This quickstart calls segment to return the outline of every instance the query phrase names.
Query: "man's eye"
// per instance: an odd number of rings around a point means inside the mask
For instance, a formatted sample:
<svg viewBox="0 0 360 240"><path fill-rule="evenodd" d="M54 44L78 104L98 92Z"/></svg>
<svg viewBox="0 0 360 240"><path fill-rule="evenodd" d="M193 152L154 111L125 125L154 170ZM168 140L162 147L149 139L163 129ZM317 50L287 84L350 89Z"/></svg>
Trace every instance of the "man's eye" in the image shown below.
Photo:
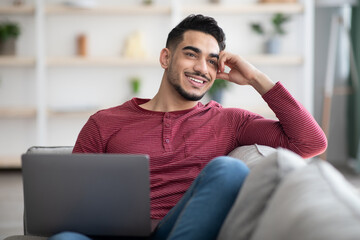
<svg viewBox="0 0 360 240"><path fill-rule="evenodd" d="M216 65L217 67L217 61L213 60L209 60L209 63L213 65Z"/></svg>
<svg viewBox="0 0 360 240"><path fill-rule="evenodd" d="M187 56L191 57L195 57L196 56L192 53L186 53Z"/></svg>

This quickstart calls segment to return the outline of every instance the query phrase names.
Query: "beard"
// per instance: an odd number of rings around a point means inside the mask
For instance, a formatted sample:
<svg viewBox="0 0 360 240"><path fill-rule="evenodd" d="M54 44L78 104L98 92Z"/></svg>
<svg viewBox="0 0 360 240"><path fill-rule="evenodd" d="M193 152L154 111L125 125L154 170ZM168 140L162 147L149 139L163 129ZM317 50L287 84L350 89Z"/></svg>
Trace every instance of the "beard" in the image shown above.
<svg viewBox="0 0 360 240"><path fill-rule="evenodd" d="M180 95L185 99L189 101L198 101L202 99L206 92L205 93L200 95L192 94L187 92L178 84L171 81L169 81L170 83L179 94Z"/></svg>
<svg viewBox="0 0 360 240"><path fill-rule="evenodd" d="M190 93L186 91L183 87L180 86L178 78L172 70L172 67L169 67L167 77L167 79L170 84L177 92L180 96L189 101L198 101L202 99L206 93L205 91L204 93L199 95Z"/></svg>

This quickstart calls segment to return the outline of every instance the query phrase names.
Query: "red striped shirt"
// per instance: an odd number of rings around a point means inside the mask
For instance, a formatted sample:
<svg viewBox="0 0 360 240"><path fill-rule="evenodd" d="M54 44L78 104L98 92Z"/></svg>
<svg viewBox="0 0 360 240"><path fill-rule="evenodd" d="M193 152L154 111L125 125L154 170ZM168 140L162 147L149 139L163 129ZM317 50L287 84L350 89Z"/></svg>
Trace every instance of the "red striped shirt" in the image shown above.
<svg viewBox="0 0 360 240"><path fill-rule="evenodd" d="M225 108L213 101L205 105L199 103L193 108L188 110L172 112L155 112L146 110L138 106L150 100L135 98L119 106L110 109L102 110L91 116L81 131L74 148L74 153L129 153L148 154L150 158L151 206L151 218L160 220L177 203L204 166L214 157L226 155L236 147L244 145L257 144L287 148L306 158L322 153L326 149L327 143L325 135L314 119L300 103L295 100L281 84L277 83L270 91L263 95L264 99L275 113L279 121L266 119L258 115L242 109L232 108Z"/></svg>

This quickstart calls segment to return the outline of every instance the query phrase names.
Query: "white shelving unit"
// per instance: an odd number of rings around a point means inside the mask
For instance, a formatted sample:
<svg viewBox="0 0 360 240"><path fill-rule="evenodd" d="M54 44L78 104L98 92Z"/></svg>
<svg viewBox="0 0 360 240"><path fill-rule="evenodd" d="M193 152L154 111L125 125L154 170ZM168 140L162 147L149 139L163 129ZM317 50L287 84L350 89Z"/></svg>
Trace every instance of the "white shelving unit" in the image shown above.
<svg viewBox="0 0 360 240"><path fill-rule="evenodd" d="M50 106L48 95L56 95L49 84L55 81L51 79L61 69L65 69L78 72L85 71L100 71L105 72L109 69L125 69L129 71L137 72L139 68L152 69L159 68L158 59L150 56L144 59L129 59L122 57L118 54L114 56L106 56L91 55L87 57L79 57L74 54L67 54L61 55L47 53L49 47L47 33L48 29L47 24L51 24L53 18L58 19L71 17L84 18L96 18L100 19L123 16L129 18L146 17L150 21L154 21L153 18L161 16L168 19L172 26L183 17L191 13L201 13L207 15L233 17L244 15L267 15L279 12L302 17L304 47L300 54L286 53L278 55L250 54L244 54L245 58L253 64L270 68L300 68L303 76L303 83L300 95L302 102L309 111L313 112L313 40L314 6L313 0L304 0L299 3L283 4L243 4L239 3L233 4L221 4L215 5L206 3L190 5L178 0L169 1L167 5L163 4L147 6L141 5L128 5L102 6L92 9L75 9L60 5L48 4L43 0L34 0L34 5L18 7L6 6L0 6L0 15L4 15L31 18L34 23L35 52L33 56L0 57L0 75L3 68L7 71L17 71L17 69L31 69L35 77L35 103L33 107L13 106L0 106L0 120L5 124L12 119L35 122L34 136L26 137L32 139L29 144L42 145L49 145L53 142L49 139L49 119L63 119L70 122L74 119L81 119L78 126L82 125L84 120L98 109L97 105L82 109L70 108L57 109ZM15 153L9 154L0 152L0 167L20 167L20 154L27 149L20 149ZM0 142L3 147L8 143ZM65 79L63 84L70 84ZM167 37L161 35L161 39ZM16 149L16 145L10 147ZM74 144L70 142L66 145ZM154 29L156 34L156 25Z"/></svg>
<svg viewBox="0 0 360 240"><path fill-rule="evenodd" d="M137 66L141 67L146 66L154 67L158 66L158 60L154 58L154 59L150 58L146 59L129 59L121 57L78 57L52 57L47 60L47 65L50 67L55 67L66 66L70 67L72 66L76 67L80 66L89 67L126 67Z"/></svg>
<svg viewBox="0 0 360 240"><path fill-rule="evenodd" d="M8 57L4 56L6 57L0 57L0 66L5 67L34 67L36 62L34 57Z"/></svg>
<svg viewBox="0 0 360 240"><path fill-rule="evenodd" d="M0 108L0 116L3 118L32 118L36 117L36 109L34 108L22 108L18 107L16 108Z"/></svg>
<svg viewBox="0 0 360 240"><path fill-rule="evenodd" d="M35 8L32 6L17 6L19 7L11 6L1 6L0 9L0 14L3 15L33 15L35 11Z"/></svg>

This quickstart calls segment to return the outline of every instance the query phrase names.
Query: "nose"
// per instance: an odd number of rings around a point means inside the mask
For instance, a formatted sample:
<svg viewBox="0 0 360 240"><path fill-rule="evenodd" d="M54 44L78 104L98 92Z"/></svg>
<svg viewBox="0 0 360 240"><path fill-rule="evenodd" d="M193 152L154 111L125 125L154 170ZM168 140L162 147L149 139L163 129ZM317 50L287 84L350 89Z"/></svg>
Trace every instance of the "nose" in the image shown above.
<svg viewBox="0 0 360 240"><path fill-rule="evenodd" d="M206 59L200 58L196 61L194 68L195 71L201 74L206 75L208 72L208 68Z"/></svg>

